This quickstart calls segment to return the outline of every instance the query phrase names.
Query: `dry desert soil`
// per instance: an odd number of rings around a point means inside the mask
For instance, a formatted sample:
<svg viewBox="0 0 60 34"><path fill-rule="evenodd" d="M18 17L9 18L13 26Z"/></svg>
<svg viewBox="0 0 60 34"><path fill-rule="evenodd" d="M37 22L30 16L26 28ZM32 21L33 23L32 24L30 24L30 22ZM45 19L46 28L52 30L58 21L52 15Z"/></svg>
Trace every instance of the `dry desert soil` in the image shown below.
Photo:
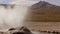
<svg viewBox="0 0 60 34"><path fill-rule="evenodd" d="M26 22L26 24L25 25L31 29L33 30L37 30L38 32L38 30L43 31L59 31L60 33L60 22Z"/></svg>

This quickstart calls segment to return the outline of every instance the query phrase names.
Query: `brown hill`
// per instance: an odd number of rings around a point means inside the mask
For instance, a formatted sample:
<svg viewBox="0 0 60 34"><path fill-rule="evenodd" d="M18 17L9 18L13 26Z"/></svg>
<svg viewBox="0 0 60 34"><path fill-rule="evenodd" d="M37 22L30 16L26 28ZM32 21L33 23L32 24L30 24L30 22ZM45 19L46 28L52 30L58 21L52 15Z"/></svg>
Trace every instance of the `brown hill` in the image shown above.
<svg viewBox="0 0 60 34"><path fill-rule="evenodd" d="M43 21L41 22L45 21L43 22L48 21L58 21L59 23L60 19L60 6L57 6L44 1L41 1L31 6L31 11L32 15L29 20L32 21L40 21L38 22Z"/></svg>

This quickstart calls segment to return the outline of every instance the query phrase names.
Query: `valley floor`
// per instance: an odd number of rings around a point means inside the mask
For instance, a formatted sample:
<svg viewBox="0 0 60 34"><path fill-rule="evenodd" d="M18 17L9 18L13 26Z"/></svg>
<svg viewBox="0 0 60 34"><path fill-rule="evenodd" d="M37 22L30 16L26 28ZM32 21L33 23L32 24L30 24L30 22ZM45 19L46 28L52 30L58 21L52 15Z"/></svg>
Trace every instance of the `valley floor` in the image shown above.
<svg viewBox="0 0 60 34"><path fill-rule="evenodd" d="M43 31L56 31L60 32L60 22L26 22L26 24L25 25L30 28L30 29L40 31L38 30Z"/></svg>

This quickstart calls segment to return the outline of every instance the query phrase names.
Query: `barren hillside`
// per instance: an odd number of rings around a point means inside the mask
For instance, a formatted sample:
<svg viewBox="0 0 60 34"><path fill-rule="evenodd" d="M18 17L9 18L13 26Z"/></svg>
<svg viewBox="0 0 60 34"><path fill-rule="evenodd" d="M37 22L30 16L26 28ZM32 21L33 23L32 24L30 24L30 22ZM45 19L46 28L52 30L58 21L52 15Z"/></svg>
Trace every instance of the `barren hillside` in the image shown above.
<svg viewBox="0 0 60 34"><path fill-rule="evenodd" d="M29 18L32 18L28 20L35 21L41 21L39 22L43 21L45 22L46 21L50 21L48 22L53 21L58 22L56 21L60 22L60 6L57 6L44 1L41 1L31 6L31 11L32 15L31 13L32 16Z"/></svg>

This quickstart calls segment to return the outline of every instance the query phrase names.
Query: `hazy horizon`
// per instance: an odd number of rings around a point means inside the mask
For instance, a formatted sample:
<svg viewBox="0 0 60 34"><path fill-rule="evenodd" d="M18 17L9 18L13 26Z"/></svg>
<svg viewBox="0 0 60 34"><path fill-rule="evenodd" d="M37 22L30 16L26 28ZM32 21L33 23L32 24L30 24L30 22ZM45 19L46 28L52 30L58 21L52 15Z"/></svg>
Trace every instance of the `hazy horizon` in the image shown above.
<svg viewBox="0 0 60 34"><path fill-rule="evenodd" d="M36 3L40 1L45 1L50 3L56 5L60 6L60 0L28 0L27 3L33 4L31 3ZM16 0L0 0L0 4L10 4L8 3L12 2ZM28 4L26 4L28 5L30 4Z"/></svg>

